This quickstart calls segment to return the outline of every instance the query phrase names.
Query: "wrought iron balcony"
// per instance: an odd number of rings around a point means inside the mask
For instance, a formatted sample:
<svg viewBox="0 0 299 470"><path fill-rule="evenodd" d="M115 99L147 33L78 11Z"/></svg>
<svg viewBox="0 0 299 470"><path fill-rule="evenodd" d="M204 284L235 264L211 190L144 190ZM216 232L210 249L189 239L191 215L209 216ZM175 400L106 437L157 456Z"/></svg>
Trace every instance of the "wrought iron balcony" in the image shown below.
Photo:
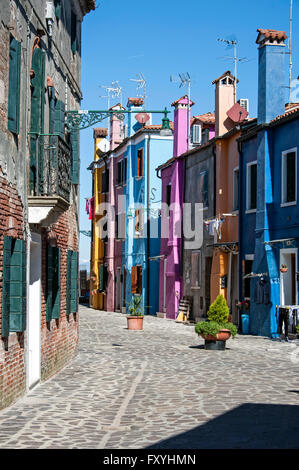
<svg viewBox="0 0 299 470"><path fill-rule="evenodd" d="M29 214L29 223L41 223L45 224L50 223L49 215L53 219L68 209L70 203L71 183L70 173L71 161L71 153L70 148L66 142L58 135L43 135L41 136L31 135L30 149L31 153L30 164L30 195L28 196Z"/></svg>

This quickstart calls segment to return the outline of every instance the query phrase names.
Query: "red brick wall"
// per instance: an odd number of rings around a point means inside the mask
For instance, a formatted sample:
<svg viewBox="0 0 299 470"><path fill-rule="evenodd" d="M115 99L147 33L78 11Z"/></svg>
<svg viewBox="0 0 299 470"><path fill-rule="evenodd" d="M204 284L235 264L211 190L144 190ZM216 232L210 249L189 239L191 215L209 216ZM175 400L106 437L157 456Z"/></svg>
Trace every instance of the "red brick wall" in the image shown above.
<svg viewBox="0 0 299 470"><path fill-rule="evenodd" d="M11 333L9 338L1 338L0 347L0 409L7 406L25 393L26 385L24 347L25 337L24 333ZM6 179L0 176L0 333L2 326L2 286L3 264L3 246L4 236L10 236L23 239L23 207L15 187L7 183Z"/></svg>
<svg viewBox="0 0 299 470"><path fill-rule="evenodd" d="M42 380L45 380L57 372L68 362L74 357L78 341L78 314L74 314L66 315L67 264L67 249L78 251L78 241L76 228L76 216L72 207L67 212L61 215L57 223L52 226L50 236L56 236L57 241L57 245L61 250L61 269L60 273L61 285L60 295L61 303L60 317L59 320L52 319L50 323L46 323L46 258L47 234L46 229L43 230L42 237L42 278L41 319L41 374Z"/></svg>

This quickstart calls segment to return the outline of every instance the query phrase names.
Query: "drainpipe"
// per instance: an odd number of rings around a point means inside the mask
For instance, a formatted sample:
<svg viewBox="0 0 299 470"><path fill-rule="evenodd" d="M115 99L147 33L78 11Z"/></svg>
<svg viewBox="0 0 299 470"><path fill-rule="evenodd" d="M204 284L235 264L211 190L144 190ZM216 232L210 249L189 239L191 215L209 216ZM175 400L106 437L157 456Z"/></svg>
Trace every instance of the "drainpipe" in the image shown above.
<svg viewBox="0 0 299 470"><path fill-rule="evenodd" d="M243 194L241 189L243 186L243 161L242 142L237 141L239 156L239 218L238 232L239 246L238 250L239 274L239 299L243 301L243 280L242 273L243 275L242 264L242 256L243 252L241 228L243 223ZM242 331L241 314L239 310L239 317L238 321L239 325L239 331Z"/></svg>
<svg viewBox="0 0 299 470"><path fill-rule="evenodd" d="M146 297L147 307L147 312L149 315L149 300L150 302L149 293L150 284L149 275L149 270L150 242L150 227L149 220L150 222L149 207L149 196L150 184L149 180L150 162L150 134L148 134L147 147L147 199L146 203L147 211L147 251L146 249L147 256L146 260L147 264L147 293Z"/></svg>

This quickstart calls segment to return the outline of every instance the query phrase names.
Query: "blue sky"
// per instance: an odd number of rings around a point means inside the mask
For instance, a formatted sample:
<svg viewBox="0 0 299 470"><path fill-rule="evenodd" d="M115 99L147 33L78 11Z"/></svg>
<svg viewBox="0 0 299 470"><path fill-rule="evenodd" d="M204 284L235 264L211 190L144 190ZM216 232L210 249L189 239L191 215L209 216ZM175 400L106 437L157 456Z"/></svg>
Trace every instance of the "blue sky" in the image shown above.
<svg viewBox="0 0 299 470"><path fill-rule="evenodd" d="M112 81L118 80L123 89L123 105L127 104L127 98L137 95L136 84L129 80L141 71L147 80L147 109L163 109L166 105L170 110L170 105L173 101L186 93L186 88L179 88L179 83L170 83L170 75L176 75L181 72L189 72L191 79L191 97L195 104L192 109L194 115L214 110L214 87L211 82L229 68L233 72L233 61L222 57L232 55L232 50L227 49L217 38L230 38L233 34L238 42L238 56L249 59L238 66L238 98L249 98L250 117L256 116L257 96L257 28L268 28L289 31L289 22L290 0L231 0L207 2L198 0L152 0L148 2L133 0L95 0L99 7L84 18L82 30L82 84L83 98L81 109L107 109L107 100L99 97L106 92L100 85L110 85ZM90 128L81 132L81 184L80 225L81 230L90 230L90 222L85 211L85 197L91 197L91 173L85 169L93 159L93 130ZM293 79L299 75L299 0L293 0ZM90 251L90 239L81 234L80 241L80 264L89 259ZM288 83L288 56L286 56L286 86ZM94 126L107 127L108 123L105 121ZM119 97L111 101L111 106L119 101ZM160 114L153 119L160 122Z"/></svg>

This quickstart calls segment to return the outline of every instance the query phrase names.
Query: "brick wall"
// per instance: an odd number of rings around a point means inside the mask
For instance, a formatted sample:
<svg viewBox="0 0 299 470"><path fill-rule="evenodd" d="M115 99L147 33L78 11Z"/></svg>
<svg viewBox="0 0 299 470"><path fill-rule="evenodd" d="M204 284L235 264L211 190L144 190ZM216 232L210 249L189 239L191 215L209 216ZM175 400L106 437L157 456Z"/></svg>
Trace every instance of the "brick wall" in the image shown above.
<svg viewBox="0 0 299 470"><path fill-rule="evenodd" d="M76 225L76 218L73 206L68 211L61 215L57 223L52 226L50 235L56 237L57 241L57 245L61 251L61 263L60 274L61 290L60 297L61 301L60 306L60 316L59 320L52 319L51 322L46 323L46 284L47 280L46 273L47 239L48 234L45 228L42 233L42 278L41 311L41 379L45 380L57 372L68 362L73 358L75 353L78 342L78 314L74 314L66 315L67 268L67 249L78 250L78 239L77 230L73 230Z"/></svg>
<svg viewBox="0 0 299 470"><path fill-rule="evenodd" d="M7 406L25 393L26 386L25 365L25 337L24 333L11 333L8 338L1 338L0 345L0 409ZM0 176L0 333L2 326L2 285L3 263L3 248L4 236L10 236L22 239L24 223L23 218L23 207L15 187L7 183L6 179Z"/></svg>

